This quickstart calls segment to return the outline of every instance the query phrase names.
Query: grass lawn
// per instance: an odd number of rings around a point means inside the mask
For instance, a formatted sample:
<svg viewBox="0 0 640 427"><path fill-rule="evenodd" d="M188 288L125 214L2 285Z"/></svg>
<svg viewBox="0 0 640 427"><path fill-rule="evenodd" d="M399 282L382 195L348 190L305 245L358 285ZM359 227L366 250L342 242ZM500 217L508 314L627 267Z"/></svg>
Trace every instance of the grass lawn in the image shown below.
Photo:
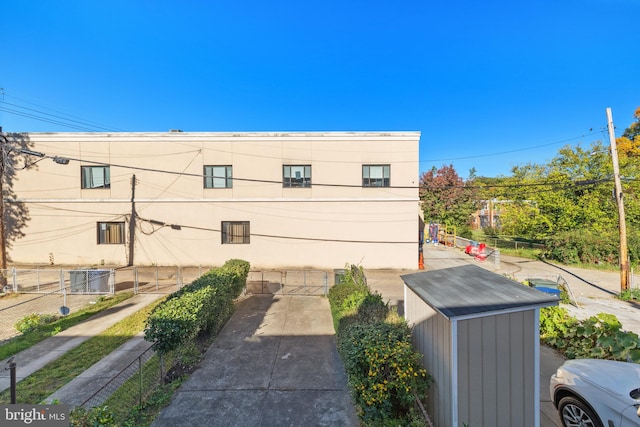
<svg viewBox="0 0 640 427"><path fill-rule="evenodd" d="M99 298L96 303L72 313L67 316L59 318L53 322L39 327L35 330L22 335L17 336L0 345L0 361L26 349L45 339L80 323L92 316L125 300L133 296L133 292L124 292L107 297Z"/></svg>
<svg viewBox="0 0 640 427"><path fill-rule="evenodd" d="M109 328L102 333L84 342L23 380L17 383L16 389L17 395L17 403L37 404L100 360L139 332L144 328L146 320L151 310L164 299L160 299ZM10 389L0 393L0 403L10 403Z"/></svg>

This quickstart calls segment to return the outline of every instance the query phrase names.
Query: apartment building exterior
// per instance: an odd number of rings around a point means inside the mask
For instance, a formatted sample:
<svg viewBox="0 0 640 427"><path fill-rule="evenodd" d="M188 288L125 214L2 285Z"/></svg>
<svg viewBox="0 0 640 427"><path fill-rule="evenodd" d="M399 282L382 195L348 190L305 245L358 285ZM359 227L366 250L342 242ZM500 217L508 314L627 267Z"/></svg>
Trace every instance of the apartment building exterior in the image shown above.
<svg viewBox="0 0 640 427"><path fill-rule="evenodd" d="M231 258L247 259L255 268L342 268L348 262L368 268L416 268L418 261L418 231L420 210L418 192L418 162L419 132L304 132L220 133L171 131L154 133L36 133L4 134L4 197L8 258L12 263L91 265L218 265Z"/></svg>

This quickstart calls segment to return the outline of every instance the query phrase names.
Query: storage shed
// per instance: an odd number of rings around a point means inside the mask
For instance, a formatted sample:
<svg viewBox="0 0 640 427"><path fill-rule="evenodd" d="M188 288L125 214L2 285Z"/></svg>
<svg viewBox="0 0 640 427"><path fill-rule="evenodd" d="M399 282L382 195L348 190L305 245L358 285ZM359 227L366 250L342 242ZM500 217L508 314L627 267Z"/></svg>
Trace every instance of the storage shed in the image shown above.
<svg viewBox="0 0 640 427"><path fill-rule="evenodd" d="M539 308L558 304L558 298L523 285L473 264L400 276L405 284L405 317L413 329L414 346L424 355L424 366L434 379L429 391L428 410L436 427L464 426L477 427L537 427L539 423L540 404L539 363Z"/></svg>

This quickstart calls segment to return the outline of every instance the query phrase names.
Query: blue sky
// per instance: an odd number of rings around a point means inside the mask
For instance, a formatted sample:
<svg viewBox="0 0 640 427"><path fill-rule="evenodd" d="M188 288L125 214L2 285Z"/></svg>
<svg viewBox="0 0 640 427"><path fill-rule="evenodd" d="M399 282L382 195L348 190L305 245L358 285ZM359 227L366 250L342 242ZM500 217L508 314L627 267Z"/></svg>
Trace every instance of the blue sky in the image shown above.
<svg viewBox="0 0 640 427"><path fill-rule="evenodd" d="M0 71L0 124L6 132L78 131L70 127L35 119L69 117L84 129L98 131L165 131L178 128L187 131L421 131L420 171L452 164L463 178L473 166L483 176L509 175L513 165L548 162L563 145L587 145L596 140L606 141L606 107L611 107L618 134L632 123L634 110L640 106L640 57L637 44L640 0L441 1L285 0L192 1L136 0L84 1L4 0L0 3L2 67Z"/></svg>

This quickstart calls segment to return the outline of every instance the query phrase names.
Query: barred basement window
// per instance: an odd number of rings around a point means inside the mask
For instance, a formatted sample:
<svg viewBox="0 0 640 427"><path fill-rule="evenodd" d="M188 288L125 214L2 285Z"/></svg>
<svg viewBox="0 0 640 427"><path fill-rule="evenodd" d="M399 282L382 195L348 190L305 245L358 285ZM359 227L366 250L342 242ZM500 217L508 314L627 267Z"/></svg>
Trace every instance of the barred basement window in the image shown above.
<svg viewBox="0 0 640 427"><path fill-rule="evenodd" d="M284 165L283 168L283 187L289 188L296 187L311 187L311 165Z"/></svg>
<svg viewBox="0 0 640 427"><path fill-rule="evenodd" d="M125 222L98 222L97 227L97 244L125 244Z"/></svg>
<svg viewBox="0 0 640 427"><path fill-rule="evenodd" d="M204 166L204 188L232 188L232 166Z"/></svg>
<svg viewBox="0 0 640 427"><path fill-rule="evenodd" d="M81 166L81 188L83 189L106 188L110 188L110 166Z"/></svg>
<svg viewBox="0 0 640 427"><path fill-rule="evenodd" d="M250 221L223 221L221 226L222 234L222 244L250 244Z"/></svg>
<svg viewBox="0 0 640 427"><path fill-rule="evenodd" d="M363 181L362 186L365 187L390 187L390 165L363 165L362 170Z"/></svg>

